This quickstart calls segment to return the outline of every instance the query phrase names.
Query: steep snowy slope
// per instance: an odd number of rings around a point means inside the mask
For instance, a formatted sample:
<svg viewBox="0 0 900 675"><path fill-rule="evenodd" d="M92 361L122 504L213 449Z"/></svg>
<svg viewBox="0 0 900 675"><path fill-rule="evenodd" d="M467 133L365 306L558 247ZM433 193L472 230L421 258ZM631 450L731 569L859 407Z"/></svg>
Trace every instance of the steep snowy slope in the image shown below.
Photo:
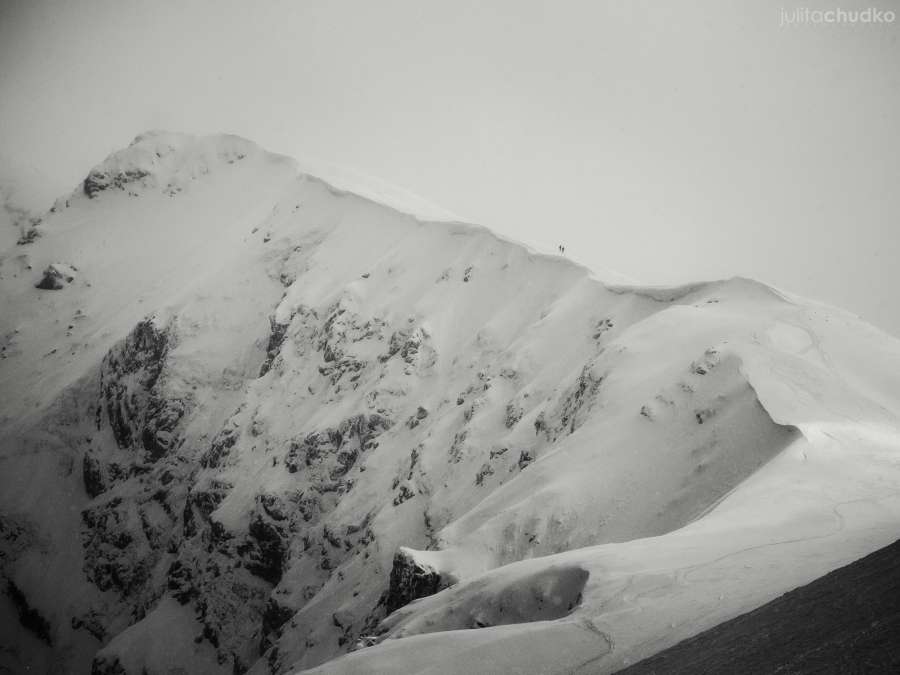
<svg viewBox="0 0 900 675"><path fill-rule="evenodd" d="M888 546L780 597L764 606L718 626L621 671L621 675L692 675L696 673L748 672L759 673L789 672L794 673L897 673L900 668L900 541Z"/></svg>
<svg viewBox="0 0 900 675"><path fill-rule="evenodd" d="M896 540L900 513L900 343L836 309L815 306L743 278L666 290L606 285L566 259L539 255L472 225L422 221L297 172L295 164L236 138L150 133L99 166L35 228L29 243L8 247L0 260L0 519L0 564L7 588L0 611L9 639L0 666L102 673L231 672L278 673L318 667L317 672L612 672Z"/></svg>
<svg viewBox="0 0 900 675"><path fill-rule="evenodd" d="M700 495L696 478L716 471L716 460L733 471L735 458L763 460L784 449L749 478L717 483L732 490L720 501L706 500L709 510L679 529L634 532L641 540L618 536L609 543L518 562L467 577L450 589L400 609L379 629L393 640L325 666L314 672L502 672L593 673L612 672L891 542L900 528L896 411L896 346L886 337L837 312L780 302L739 308L751 293L728 283L706 297L715 307L674 306L630 328L616 340L636 361L630 378L618 363L605 381L608 415L623 401L633 412L619 414L619 429L596 421L597 434L583 441L612 462L576 465L580 470L560 479L561 457L587 424L533 467L548 466L528 492L510 482L457 522L465 524L477 513L476 528L447 528L446 553L431 554L436 569L496 548L496 532L513 532L534 518L531 502L557 485L553 500L542 503L543 513L557 513L578 495L601 507L591 515L604 522L621 514L634 525L644 499L657 500L657 484L670 484L660 515ZM739 399L729 388L717 387L712 406L695 407L699 381L721 370L729 359L740 359L740 371L775 421L794 424L800 435L778 433L750 417L723 418ZM676 419L693 415L698 424L718 426L710 439L679 446ZM643 445L636 410L643 399L647 425L667 425L670 443ZM643 389L642 374L678 354L685 367ZM760 443L723 456L723 434L740 429ZM685 356L703 344L717 345L718 359L686 363ZM682 453L690 474L673 473L672 457ZM636 470L664 473L635 482ZM613 397L614 369L623 378ZM616 459L620 453L634 458L630 465Z"/></svg>

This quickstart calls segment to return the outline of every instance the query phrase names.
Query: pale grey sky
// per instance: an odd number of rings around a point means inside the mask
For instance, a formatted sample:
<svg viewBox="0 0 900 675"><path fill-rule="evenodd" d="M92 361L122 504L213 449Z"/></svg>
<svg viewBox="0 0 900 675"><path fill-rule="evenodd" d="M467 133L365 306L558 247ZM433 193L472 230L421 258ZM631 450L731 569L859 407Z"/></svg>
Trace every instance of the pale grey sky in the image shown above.
<svg viewBox="0 0 900 675"><path fill-rule="evenodd" d="M467 218L552 252L563 241L570 256L591 266L612 268L646 283L671 283L741 274L844 307L900 336L900 263L900 18L889 24L781 25L781 10L866 8L900 13L900 0L639 2L357 0L226 2L222 0L0 0L0 153L41 170L61 191L73 187L90 167L149 127L201 133L225 131L245 136L274 151L351 167L410 190Z"/></svg>

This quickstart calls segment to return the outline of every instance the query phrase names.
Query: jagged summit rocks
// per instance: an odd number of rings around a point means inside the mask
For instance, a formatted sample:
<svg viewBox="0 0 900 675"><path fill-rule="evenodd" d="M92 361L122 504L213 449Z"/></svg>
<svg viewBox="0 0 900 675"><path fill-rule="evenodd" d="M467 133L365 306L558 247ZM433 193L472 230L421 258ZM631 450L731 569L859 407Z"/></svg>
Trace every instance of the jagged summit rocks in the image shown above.
<svg viewBox="0 0 900 675"><path fill-rule="evenodd" d="M118 190L135 198L144 189L160 189L169 197L175 196L186 188L189 183L205 176L218 165L235 163L245 159L249 153L259 152L258 148L246 140L231 135L206 139L160 131L153 131L137 136L128 148L112 154L102 163L90 171L82 185L83 194L93 200L106 190Z"/></svg>
<svg viewBox="0 0 900 675"><path fill-rule="evenodd" d="M3 616L14 617L0 665L16 671L191 673L424 672L438 664L448 673L493 671L610 672L884 545L897 521L900 349L896 341L838 310L812 305L745 278L664 289L605 285L569 261L537 254L472 225L423 221L297 172L295 164L238 138L151 133L104 161L41 222L42 235L27 244L27 264L40 271L59 261L76 260L79 275L58 294L37 289L24 261L4 251L0 277L0 386L15 395L0 397L0 574L18 590L4 596Z"/></svg>

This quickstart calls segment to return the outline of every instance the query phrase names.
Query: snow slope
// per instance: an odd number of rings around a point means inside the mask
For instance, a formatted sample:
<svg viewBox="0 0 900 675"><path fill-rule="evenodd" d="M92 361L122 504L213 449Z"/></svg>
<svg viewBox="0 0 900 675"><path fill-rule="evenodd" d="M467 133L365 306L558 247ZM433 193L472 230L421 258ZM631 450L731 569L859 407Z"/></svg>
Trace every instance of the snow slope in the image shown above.
<svg viewBox="0 0 900 675"><path fill-rule="evenodd" d="M0 615L11 627L0 665L89 672L164 673L179 664L190 672L456 673L613 672L896 540L900 513L900 343L842 311L796 298L741 278L665 290L608 284L564 258L538 254L472 225L419 219L298 172L296 163L233 137L191 137L154 131L108 159L38 224L30 244L10 245L0 257L0 532L0 568L9 588ZM58 291L35 288L50 265L61 271Z"/></svg>
<svg viewBox="0 0 900 675"><path fill-rule="evenodd" d="M863 672L892 673L900 670L900 652L897 640L900 627L900 540L865 557L785 594L761 607L717 626L621 671L621 675L652 675L657 672L672 675L689 675L700 672L732 672L739 669L745 672Z"/></svg>
<svg viewBox="0 0 900 675"><path fill-rule="evenodd" d="M719 315L676 306L657 315L620 337L639 359L652 356L639 350L665 334L668 348L688 354L686 341L723 342L774 421L795 425L801 435L761 440L770 453L785 448L755 473L732 487L725 498L688 525L667 533L642 530L634 541L616 537L613 542L517 562L474 576L455 587L401 609L385 622L388 637L418 637L383 643L312 672L495 672L612 672L742 612L890 542L897 534L900 497L897 487L896 383L896 348L884 335L839 312L787 306L761 327L757 312ZM589 573L578 606L568 615L551 622L509 623L492 609L518 595L534 598L536 574L573 569ZM624 470L599 461L592 475L600 518L608 513L605 496L618 493L629 521L638 510L626 501L652 499L655 486L633 483L634 464ZM477 507L498 522L488 532L506 532L535 515L517 494L497 503L510 484ZM553 464L560 450L535 465L550 464L533 487L564 481L560 491L590 494L577 478L563 476ZM622 453L640 451L640 430L619 428L610 443ZM719 449L698 443L688 454L700 475L709 471L708 457L718 458ZM691 411L668 392L651 402L649 410ZM678 449L673 443L644 458L656 469L669 473L665 456ZM471 548L496 547L493 535L480 540L478 529L461 540ZM678 506L691 480L681 480L675 501ZM619 488L610 489L603 474L609 470ZM483 616L489 616L484 629L469 631ZM650 392L636 392L630 409ZM622 374L623 380L633 386L641 379ZM717 306L733 301L720 291ZM555 512L562 498L542 507ZM685 369L679 374L697 392ZM453 660L442 657L452 644ZM722 318L731 330L722 335Z"/></svg>

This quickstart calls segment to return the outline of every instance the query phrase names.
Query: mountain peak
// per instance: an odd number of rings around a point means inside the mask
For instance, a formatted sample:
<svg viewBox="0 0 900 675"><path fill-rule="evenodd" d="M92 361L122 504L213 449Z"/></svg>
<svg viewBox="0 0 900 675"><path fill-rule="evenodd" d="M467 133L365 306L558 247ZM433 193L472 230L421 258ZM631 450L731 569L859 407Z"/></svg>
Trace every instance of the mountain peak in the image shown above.
<svg viewBox="0 0 900 675"><path fill-rule="evenodd" d="M181 133L153 130L138 135L129 146L110 155L102 162L93 168L83 182L83 192L89 198L96 198L100 193L110 189L118 189L134 195L142 190L158 188L170 193L181 192L191 181L196 180L225 165L232 165L250 158L256 158L265 153L257 145L241 137L230 135L196 136ZM273 155L268 155L272 160L277 158Z"/></svg>

